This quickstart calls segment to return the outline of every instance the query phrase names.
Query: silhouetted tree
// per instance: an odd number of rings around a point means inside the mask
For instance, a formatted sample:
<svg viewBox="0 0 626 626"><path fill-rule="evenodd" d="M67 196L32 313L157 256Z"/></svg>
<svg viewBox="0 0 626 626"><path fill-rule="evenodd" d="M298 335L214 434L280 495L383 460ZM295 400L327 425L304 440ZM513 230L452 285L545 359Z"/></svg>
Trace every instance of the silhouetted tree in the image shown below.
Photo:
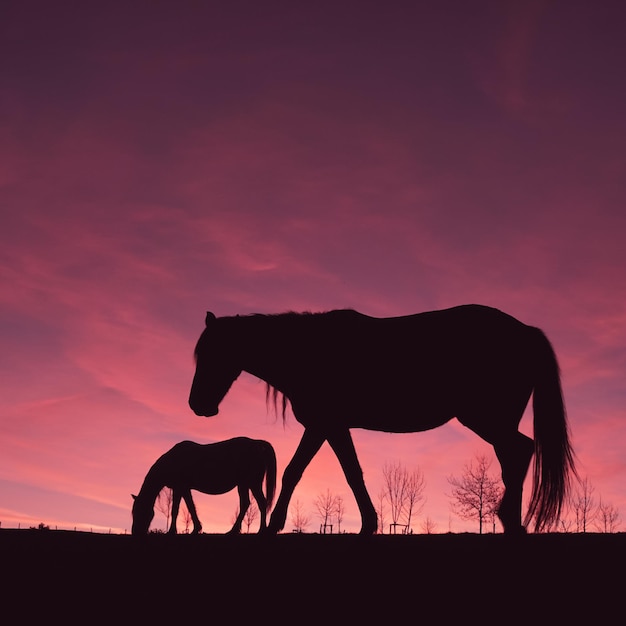
<svg viewBox="0 0 626 626"><path fill-rule="evenodd" d="M571 532L574 527L574 523L572 521L569 516L569 501L561 512L561 514L556 524L556 528L557 532L567 533Z"/></svg>
<svg viewBox="0 0 626 626"><path fill-rule="evenodd" d="M337 522L338 533L341 533L341 525L345 512L345 508L344 501L342 496L338 495L335 499L335 518Z"/></svg>
<svg viewBox="0 0 626 626"><path fill-rule="evenodd" d="M317 496L314 502L315 507L322 522L322 528L324 533L326 532L326 528L331 525L332 519L336 516L337 506L337 496L333 495L331 491L327 489L326 493Z"/></svg>
<svg viewBox="0 0 626 626"><path fill-rule="evenodd" d="M386 518L386 509L385 505L386 497L386 491L382 487L378 494L378 506L376 509L378 520L378 525L377 532L383 535L385 526Z"/></svg>
<svg viewBox="0 0 626 626"><path fill-rule="evenodd" d="M181 507L180 511L182 515L185 531L186 534L188 534L192 523L192 518L190 513L187 508L187 507L183 500L181 503Z"/></svg>
<svg viewBox="0 0 626 626"><path fill-rule="evenodd" d="M242 524L242 528L245 528L245 533L250 533L250 529L259 516L259 511L256 505L252 501L248 507L244 516ZM231 520L233 524L236 521L239 515L240 511L239 505L237 506Z"/></svg>
<svg viewBox="0 0 626 626"><path fill-rule="evenodd" d="M407 532L411 532L412 515L418 515L422 510L425 503L424 491L426 482L419 468L408 475L406 501L405 512L405 516L407 527Z"/></svg>
<svg viewBox="0 0 626 626"><path fill-rule="evenodd" d="M168 530L170 525L170 521L172 508L173 498L173 493L172 489L168 487L164 487L159 494L155 503L155 508L163 514L166 518L166 530Z"/></svg>
<svg viewBox="0 0 626 626"><path fill-rule="evenodd" d="M436 530L436 525L434 521L429 517L425 517L427 518L422 521L421 526L422 532L425 534L433 534Z"/></svg>
<svg viewBox="0 0 626 626"><path fill-rule="evenodd" d="M496 514L502 495L503 490L500 480L489 475L488 471L492 462L483 455L477 455L475 459L476 465L471 462L465 465L462 476L459 480L452 476L447 479L452 488L452 508L459 517L466 520L479 520L479 533L482 534L484 522Z"/></svg>
<svg viewBox="0 0 626 626"><path fill-rule="evenodd" d="M601 532L606 533L615 533L620 524L619 513L618 509L614 507L611 503L605 503L600 499L597 511L595 527Z"/></svg>
<svg viewBox="0 0 626 626"><path fill-rule="evenodd" d="M423 506L425 481L419 468L410 473L400 462L387 463L383 466L384 488L385 498L390 503L392 524L395 529L401 520L406 525L406 532L410 530L413 515L418 513Z"/></svg>
<svg viewBox="0 0 626 626"><path fill-rule="evenodd" d="M299 500L296 500L291 506L291 521L294 527L295 531L300 533L303 532L310 522L310 516L304 513L303 506Z"/></svg>
<svg viewBox="0 0 626 626"><path fill-rule="evenodd" d="M586 477L580 480L579 486L575 491L571 499L571 507L575 515L576 531L586 533L588 527L594 520L597 514L597 510L593 496L595 490Z"/></svg>
<svg viewBox="0 0 626 626"><path fill-rule="evenodd" d="M387 461L383 467L384 487L387 501L390 507L391 521L394 529L399 522L401 513L405 503L406 497L406 490L407 474L406 469L398 462L391 463Z"/></svg>
<svg viewBox="0 0 626 626"><path fill-rule="evenodd" d="M246 529L246 533L250 533L250 527L255 523L259 516L259 512L258 508L255 504L251 503L246 512L243 522Z"/></svg>

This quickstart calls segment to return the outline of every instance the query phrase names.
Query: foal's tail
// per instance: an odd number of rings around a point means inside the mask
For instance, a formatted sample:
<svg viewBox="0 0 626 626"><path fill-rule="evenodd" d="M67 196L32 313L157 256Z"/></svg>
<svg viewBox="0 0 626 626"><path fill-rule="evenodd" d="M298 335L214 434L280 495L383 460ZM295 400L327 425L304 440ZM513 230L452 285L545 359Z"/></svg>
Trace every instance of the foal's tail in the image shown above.
<svg viewBox="0 0 626 626"><path fill-rule="evenodd" d="M534 517L535 531L548 530L557 522L569 492L571 476L576 476L575 459L571 444L560 380L560 372L556 356L550 342L541 330L533 329L537 338L536 344L538 352L535 363L536 377L533 394L534 434L535 451L532 493L525 521L526 526Z"/></svg>
<svg viewBox="0 0 626 626"><path fill-rule="evenodd" d="M274 449L269 442L263 442L263 454L265 462L265 468L266 472L265 476L266 490L266 512L270 512L274 499L276 486L277 466L276 457Z"/></svg>

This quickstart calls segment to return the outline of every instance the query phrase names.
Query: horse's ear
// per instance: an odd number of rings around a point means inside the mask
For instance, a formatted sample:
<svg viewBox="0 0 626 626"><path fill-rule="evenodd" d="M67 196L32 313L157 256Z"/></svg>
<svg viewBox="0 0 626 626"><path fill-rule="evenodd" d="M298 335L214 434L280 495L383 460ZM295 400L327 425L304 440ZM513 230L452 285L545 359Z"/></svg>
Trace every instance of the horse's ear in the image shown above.
<svg viewBox="0 0 626 626"><path fill-rule="evenodd" d="M212 312L208 311L206 315L205 322L205 323L207 326L211 323L216 319L216 317Z"/></svg>

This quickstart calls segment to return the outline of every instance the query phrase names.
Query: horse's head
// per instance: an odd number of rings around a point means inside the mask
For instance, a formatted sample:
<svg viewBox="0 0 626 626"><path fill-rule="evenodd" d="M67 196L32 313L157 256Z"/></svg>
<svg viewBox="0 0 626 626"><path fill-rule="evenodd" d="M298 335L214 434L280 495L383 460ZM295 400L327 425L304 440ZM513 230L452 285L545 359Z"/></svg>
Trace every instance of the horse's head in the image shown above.
<svg viewBox="0 0 626 626"><path fill-rule="evenodd" d="M154 515L154 506L146 498L142 498L140 492L140 496L132 495L134 501L132 509L132 535L143 535L147 534Z"/></svg>
<svg viewBox="0 0 626 626"><path fill-rule="evenodd" d="M218 414L219 405L234 381L242 371L234 362L233 346L228 337L224 337L224 329L220 327L219 321L214 314L208 312L205 319L206 326L197 343L195 350L196 369L189 398L189 404L192 410L198 415L209 417Z"/></svg>

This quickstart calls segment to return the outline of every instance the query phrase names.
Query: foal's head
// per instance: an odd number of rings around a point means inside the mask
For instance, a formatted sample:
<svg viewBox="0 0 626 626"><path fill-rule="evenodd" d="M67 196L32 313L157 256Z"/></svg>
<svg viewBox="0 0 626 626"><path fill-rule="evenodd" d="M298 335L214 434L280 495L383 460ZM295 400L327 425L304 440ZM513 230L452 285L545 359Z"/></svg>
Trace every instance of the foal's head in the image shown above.
<svg viewBox="0 0 626 626"><path fill-rule="evenodd" d="M134 501L132 509L132 528L131 533L134 535L142 535L147 534L154 515L154 506L147 499L140 496L132 495Z"/></svg>

